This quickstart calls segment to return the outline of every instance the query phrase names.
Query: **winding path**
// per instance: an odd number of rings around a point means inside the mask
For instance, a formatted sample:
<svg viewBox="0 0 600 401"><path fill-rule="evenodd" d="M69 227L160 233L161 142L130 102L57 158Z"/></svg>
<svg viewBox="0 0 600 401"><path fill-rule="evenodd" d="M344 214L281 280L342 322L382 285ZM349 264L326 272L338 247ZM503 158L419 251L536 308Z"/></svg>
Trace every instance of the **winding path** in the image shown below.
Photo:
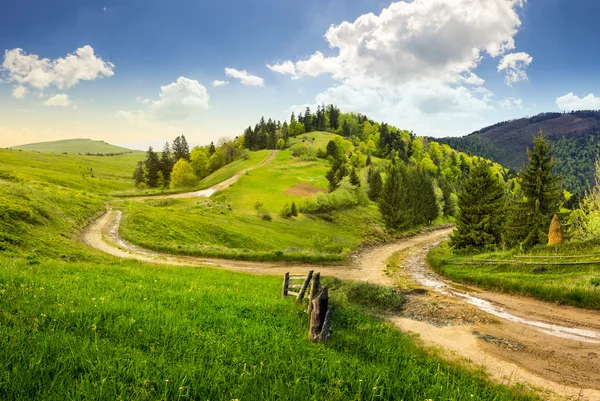
<svg viewBox="0 0 600 401"><path fill-rule="evenodd" d="M109 209L82 232L82 240L91 247L120 258L130 258L157 264L188 266L210 266L255 274L269 274L280 275L286 272L303 273L313 268L325 275L345 279L366 281L383 285L393 286L402 278L429 290L425 294L412 296L417 302L428 308L439 308L434 313L467 316L465 323L440 325L424 316L389 316L390 320L402 330L417 333L425 344L438 346L451 352L449 358L468 359L476 365L482 365L497 381L509 384L520 383L537 388L545 388L544 399L600 400L600 313L542 302L529 298L506 295L457 285L439 277L424 261L429 249L448 237L450 229L436 230L363 251L347 266L325 266L276 262L254 262L182 256L160 253L141 248L126 241L119 234L122 212ZM207 190L160 197L177 198L200 196L209 196L214 192L228 187L244 174L246 170ZM401 268L396 272L387 272L386 261L394 254L401 254ZM275 152L254 168L269 162L276 156ZM484 319L474 318L478 315L486 315Z"/></svg>

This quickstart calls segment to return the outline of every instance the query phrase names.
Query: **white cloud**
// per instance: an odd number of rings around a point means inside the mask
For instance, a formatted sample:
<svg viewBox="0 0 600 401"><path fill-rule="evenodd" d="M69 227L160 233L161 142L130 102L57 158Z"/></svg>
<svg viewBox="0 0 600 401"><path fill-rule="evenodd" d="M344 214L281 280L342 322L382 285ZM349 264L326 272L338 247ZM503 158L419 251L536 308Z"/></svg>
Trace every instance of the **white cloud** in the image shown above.
<svg viewBox="0 0 600 401"><path fill-rule="evenodd" d="M69 97L67 94L57 94L47 99L44 103L44 105L49 106L54 106L65 107L71 104L71 100L70 102Z"/></svg>
<svg viewBox="0 0 600 401"><path fill-rule="evenodd" d="M131 111L121 110L116 113L116 116L124 119L133 125L149 123L155 120L185 120L195 113L209 108L210 97L205 87L196 80L183 77L179 77L175 82L165 86L161 86L160 99L153 101L138 96L137 100L144 104L150 104L146 110L139 110Z"/></svg>
<svg viewBox="0 0 600 401"><path fill-rule="evenodd" d="M264 86L264 79L258 76L252 75L245 70L240 71L235 69L225 67L225 74L233 78L239 79L243 85L252 86L257 86L261 87Z"/></svg>
<svg viewBox="0 0 600 401"><path fill-rule="evenodd" d="M144 98L139 96L135 99L139 102L143 104L150 104L151 100L147 98Z"/></svg>
<svg viewBox="0 0 600 401"><path fill-rule="evenodd" d="M475 124L480 124L482 114L494 111L493 94L484 85L485 81L474 73L484 56L499 57L515 48L514 38L521 24L518 11L525 1L519 0L415 0L394 2L378 15L371 13L360 16L354 21L331 26L324 36L331 50L327 54L317 51L308 58L294 62L290 60L267 66L273 71L290 76L294 79L330 74L339 84L318 95L315 104L334 102L345 110L359 111L381 120L405 127L415 129L425 135L466 133Z"/></svg>
<svg viewBox="0 0 600 401"><path fill-rule="evenodd" d="M522 110L524 109L524 105L522 100L511 97L499 101L500 106L504 109L509 110Z"/></svg>
<svg viewBox="0 0 600 401"><path fill-rule="evenodd" d="M505 55L500 62L498 66L498 71L506 71L505 81L507 85L512 86L512 84L522 81L527 81L528 79L526 72L526 68L530 65L533 60L531 56L526 53L521 52L519 53L513 53Z"/></svg>
<svg viewBox="0 0 600 401"><path fill-rule="evenodd" d="M12 92L12 96L18 99L22 99L23 98L27 95L29 91L26 87L21 85L18 85L14 87Z"/></svg>
<svg viewBox="0 0 600 401"><path fill-rule="evenodd" d="M214 80L212 84L213 87L219 87L228 85L229 83L228 81L216 80Z"/></svg>
<svg viewBox="0 0 600 401"><path fill-rule="evenodd" d="M99 58L94 54L94 50L91 46L87 45L78 49L73 53L61 58L54 59L42 58L33 54L27 54L20 48L5 51L4 59L1 70L10 82L15 82L22 85L26 84L41 91L49 86L53 85L60 89L70 88L81 81L92 80L103 77L112 77L114 65Z"/></svg>
<svg viewBox="0 0 600 401"><path fill-rule="evenodd" d="M585 97L581 98L571 92L572 93L567 94L556 99L556 103L559 109L563 111L586 110L600 110L600 98L591 93Z"/></svg>

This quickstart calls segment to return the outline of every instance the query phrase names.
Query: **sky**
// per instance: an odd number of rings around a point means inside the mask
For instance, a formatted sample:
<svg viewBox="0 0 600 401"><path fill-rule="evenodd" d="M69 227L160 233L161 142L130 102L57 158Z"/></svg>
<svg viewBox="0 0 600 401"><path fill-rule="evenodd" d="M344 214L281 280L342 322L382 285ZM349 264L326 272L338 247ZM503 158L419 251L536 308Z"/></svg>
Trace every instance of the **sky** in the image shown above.
<svg viewBox="0 0 600 401"><path fill-rule="evenodd" d="M600 2L589 0L423 0L393 2L377 0L250 0L225 2L221 0L151 0L45 1L22 0L0 3L0 147L70 138L92 138L137 149L157 147L183 133L191 144L205 144L223 137L235 137L263 117L282 121L310 106L313 112L319 104L335 104L345 112L357 112L424 136L460 136L496 122L545 112L600 108L600 81L598 77L600 29L596 23Z"/></svg>

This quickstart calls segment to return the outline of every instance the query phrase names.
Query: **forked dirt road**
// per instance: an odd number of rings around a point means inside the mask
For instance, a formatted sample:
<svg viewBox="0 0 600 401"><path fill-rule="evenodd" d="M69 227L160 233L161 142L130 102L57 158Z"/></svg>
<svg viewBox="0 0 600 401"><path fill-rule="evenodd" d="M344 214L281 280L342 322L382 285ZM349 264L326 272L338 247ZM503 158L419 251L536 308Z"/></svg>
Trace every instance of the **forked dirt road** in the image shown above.
<svg viewBox="0 0 600 401"><path fill-rule="evenodd" d="M519 383L537 390L547 400L579 400L600 401L600 312L555 305L527 298L507 295L456 285L439 277L425 262L425 256L431 247L447 238L451 230L445 229L429 232L366 250L355 256L351 264L344 266L320 266L279 262L252 262L169 255L146 250L129 243L120 237L118 232L122 213L117 210L109 210L82 232L82 240L90 246L117 257L134 259L157 264L188 266L210 266L255 274L305 273L312 268L326 276L363 281L390 286L409 284L413 291L406 291L407 300L405 308L399 315L386 316L399 329L417 334L425 345L443 349L446 357L475 367L483 366L493 379L501 383L512 384ZM396 254L400 260L398 268L392 269L387 268L387 260ZM244 174L243 172L211 189L224 189ZM165 197L209 196L213 192L170 195ZM264 165L275 157L274 153L259 165Z"/></svg>

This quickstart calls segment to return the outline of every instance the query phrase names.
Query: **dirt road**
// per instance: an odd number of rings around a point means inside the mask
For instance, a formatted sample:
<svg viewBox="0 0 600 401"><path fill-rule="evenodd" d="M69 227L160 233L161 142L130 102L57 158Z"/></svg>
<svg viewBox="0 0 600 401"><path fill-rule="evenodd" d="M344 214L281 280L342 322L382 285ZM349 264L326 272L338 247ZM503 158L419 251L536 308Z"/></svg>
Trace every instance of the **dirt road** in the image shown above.
<svg viewBox="0 0 600 401"><path fill-rule="evenodd" d="M354 262L347 266L321 266L272 262L251 262L168 255L142 249L122 239L118 233L121 211L109 210L84 231L82 238L90 246L118 257L136 259L152 263L188 266L212 266L255 274L303 273L313 268L325 275L346 279L367 281L384 285L393 285L399 280L408 279L429 291L411 291L406 309L400 316L391 316L390 320L402 330L417 333L425 344L440 347L448 351L448 358L458 358L465 364L465 359L477 366L483 365L493 378L502 383L522 383L530 387L544 388L544 396L549 399L600 400L600 313L541 302L532 299L482 291L473 288L459 287L438 277L424 261L428 249L448 236L450 229L434 231L368 250L355 257ZM386 271L386 260L396 253L401 253L401 268L395 272Z"/></svg>

